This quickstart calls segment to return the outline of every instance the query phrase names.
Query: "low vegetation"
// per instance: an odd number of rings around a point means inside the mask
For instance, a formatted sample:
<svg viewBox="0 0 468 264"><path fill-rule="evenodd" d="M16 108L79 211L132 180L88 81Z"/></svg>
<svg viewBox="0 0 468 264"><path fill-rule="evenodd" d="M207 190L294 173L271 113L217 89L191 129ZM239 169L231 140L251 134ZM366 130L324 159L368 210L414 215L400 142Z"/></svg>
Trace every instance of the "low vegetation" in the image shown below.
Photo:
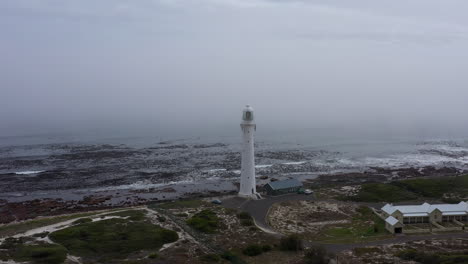
<svg viewBox="0 0 468 264"><path fill-rule="evenodd" d="M165 244L177 241L178 237L177 233L143 221L134 222L127 219L114 218L95 222L91 222L73 226L51 233L49 236L53 242L63 245L72 254L78 256L92 258L98 258L101 262L105 262L110 259L120 258L124 258L131 253L143 250L156 250L160 248Z"/></svg>
<svg viewBox="0 0 468 264"><path fill-rule="evenodd" d="M349 196L338 197L343 200L349 200L361 202L397 202L417 199L420 198L435 198L453 202L457 202L465 197L468 192L468 175L463 176L449 177L430 179L411 179L399 181L395 181L390 183L375 183L363 184L360 191L355 195Z"/></svg>
<svg viewBox="0 0 468 264"><path fill-rule="evenodd" d="M414 261L423 264L449 264L468 263L468 251L459 253L451 252L453 253L428 253L420 251L413 249L408 249L398 253L397 256L405 260Z"/></svg>
<svg viewBox="0 0 468 264"><path fill-rule="evenodd" d="M250 244L242 250L242 253L247 256L257 256L265 252L268 252L272 250L272 248L270 245L266 245Z"/></svg>
<svg viewBox="0 0 468 264"><path fill-rule="evenodd" d="M164 203L156 203L149 206L152 207L156 207L164 209L175 209L194 208L198 208L202 206L206 206L211 204L201 200L178 200L180 201L176 201Z"/></svg>
<svg viewBox="0 0 468 264"><path fill-rule="evenodd" d="M303 243L299 236L294 234L281 238L279 246L280 249L284 251L299 251L303 249Z"/></svg>
<svg viewBox="0 0 468 264"><path fill-rule="evenodd" d="M211 210L207 209L205 209L191 217L186 222L188 225L197 230L204 233L215 233L220 225L220 221L216 214L216 213Z"/></svg>
<svg viewBox="0 0 468 264"><path fill-rule="evenodd" d="M67 250L63 246L55 244L40 243L28 244L25 243L29 240L25 238L7 238L0 248L0 260L6 261L11 260L18 262L28 262L36 264L57 264L62 263L65 261L67 254Z"/></svg>
<svg viewBox="0 0 468 264"><path fill-rule="evenodd" d="M386 202L384 201L392 202L396 202L416 199L417 195L411 192L397 186L391 184L377 183L371 183L367 184L363 184L359 192L355 196L351 196L341 197L341 199L346 200L350 200L358 202Z"/></svg>
<svg viewBox="0 0 468 264"><path fill-rule="evenodd" d="M326 250L323 246L313 246L306 251L304 257L304 263L307 264L328 264L330 261L330 257Z"/></svg>
<svg viewBox="0 0 468 264"><path fill-rule="evenodd" d="M337 226L331 226L324 229L315 239L328 243L351 243L369 241L385 238L390 235L386 230L384 221L379 217L369 208L365 206L362 206L357 209L355 214L351 220L351 223Z"/></svg>
<svg viewBox="0 0 468 264"><path fill-rule="evenodd" d="M242 212L237 215L240 220L241 225L244 226L254 226L254 222L252 217L249 213L245 212Z"/></svg>
<svg viewBox="0 0 468 264"><path fill-rule="evenodd" d="M88 213L82 213L60 216L43 218L39 219L30 220L23 222L14 224L10 224L2 226L0 226L0 237L6 237L11 236L25 232L32 229L41 227L54 224L73 219L83 217L91 216L97 214L97 212L90 212Z"/></svg>

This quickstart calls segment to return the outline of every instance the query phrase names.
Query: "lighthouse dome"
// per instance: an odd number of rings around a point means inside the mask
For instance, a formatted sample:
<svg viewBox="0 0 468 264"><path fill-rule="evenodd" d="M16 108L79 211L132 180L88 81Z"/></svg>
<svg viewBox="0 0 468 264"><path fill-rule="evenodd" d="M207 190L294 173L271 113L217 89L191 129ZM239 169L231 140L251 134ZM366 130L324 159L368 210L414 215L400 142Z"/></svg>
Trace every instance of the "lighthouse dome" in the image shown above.
<svg viewBox="0 0 468 264"><path fill-rule="evenodd" d="M254 109L249 105L245 105L247 106L243 109L243 118L241 118L245 121L253 121L254 119L254 112L253 114Z"/></svg>

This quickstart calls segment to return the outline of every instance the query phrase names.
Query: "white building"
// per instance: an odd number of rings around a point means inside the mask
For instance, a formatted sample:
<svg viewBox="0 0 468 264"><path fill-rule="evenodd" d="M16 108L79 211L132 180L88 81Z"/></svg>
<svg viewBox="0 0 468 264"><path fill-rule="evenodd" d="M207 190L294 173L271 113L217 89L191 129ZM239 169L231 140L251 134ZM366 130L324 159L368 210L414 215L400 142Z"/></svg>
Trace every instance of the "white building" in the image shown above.
<svg viewBox="0 0 468 264"><path fill-rule="evenodd" d="M383 214L385 218L386 228L392 233L402 233L403 229L406 224L433 224L437 225L439 223L453 222L462 225L468 220L468 203L464 202L461 202L457 204L436 204L432 205L427 203L420 205L407 205L395 206L391 204L387 204L381 208Z"/></svg>
<svg viewBox="0 0 468 264"><path fill-rule="evenodd" d="M256 129L256 125L254 121L254 111L251 106L247 105L243 111L243 115L241 125L243 136L243 141L241 163L241 175L239 195L240 196L248 198L257 199L261 197L256 191L255 167L254 152L254 134Z"/></svg>

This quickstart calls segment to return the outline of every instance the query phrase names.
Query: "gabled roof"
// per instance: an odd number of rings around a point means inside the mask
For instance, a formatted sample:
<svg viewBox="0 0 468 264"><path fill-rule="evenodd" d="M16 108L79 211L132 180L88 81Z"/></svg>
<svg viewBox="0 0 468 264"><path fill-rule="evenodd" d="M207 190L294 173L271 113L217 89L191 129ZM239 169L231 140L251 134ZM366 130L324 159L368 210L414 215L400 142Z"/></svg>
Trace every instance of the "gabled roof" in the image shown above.
<svg viewBox="0 0 468 264"><path fill-rule="evenodd" d="M384 220L386 221L386 222L392 226L393 226L398 223L398 220L395 218L391 216L390 216Z"/></svg>
<svg viewBox="0 0 468 264"><path fill-rule="evenodd" d="M426 203L419 205L410 205L394 206L391 204L387 204L381 209L385 212L390 215L396 211L400 211L404 216L426 216L431 213L435 210L441 211L443 215L446 215L454 213L459 214L468 213L468 204L465 202L461 202L458 204L437 204L433 205Z"/></svg>
<svg viewBox="0 0 468 264"><path fill-rule="evenodd" d="M265 185L268 185L274 190L284 189L298 187L302 187L303 185L302 183L295 179L287 179L289 180L277 181L271 182Z"/></svg>

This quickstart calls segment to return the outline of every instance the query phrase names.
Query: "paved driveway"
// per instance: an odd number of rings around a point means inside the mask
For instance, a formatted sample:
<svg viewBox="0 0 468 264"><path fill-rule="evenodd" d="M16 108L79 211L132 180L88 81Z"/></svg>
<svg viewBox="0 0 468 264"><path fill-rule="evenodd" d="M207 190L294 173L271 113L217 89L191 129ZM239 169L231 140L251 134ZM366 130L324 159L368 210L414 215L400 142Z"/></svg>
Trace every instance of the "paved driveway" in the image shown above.
<svg viewBox="0 0 468 264"><path fill-rule="evenodd" d="M257 200L248 200L243 198L237 197L227 199L223 201L223 206L230 208L234 208L243 211L248 212L252 216L255 221L256 225L265 231L271 233L277 233L273 231L266 221L266 217L271 206L275 203L286 201L303 200L315 200L314 195L294 194L286 194L288 195L274 196L264 196L265 199Z"/></svg>

